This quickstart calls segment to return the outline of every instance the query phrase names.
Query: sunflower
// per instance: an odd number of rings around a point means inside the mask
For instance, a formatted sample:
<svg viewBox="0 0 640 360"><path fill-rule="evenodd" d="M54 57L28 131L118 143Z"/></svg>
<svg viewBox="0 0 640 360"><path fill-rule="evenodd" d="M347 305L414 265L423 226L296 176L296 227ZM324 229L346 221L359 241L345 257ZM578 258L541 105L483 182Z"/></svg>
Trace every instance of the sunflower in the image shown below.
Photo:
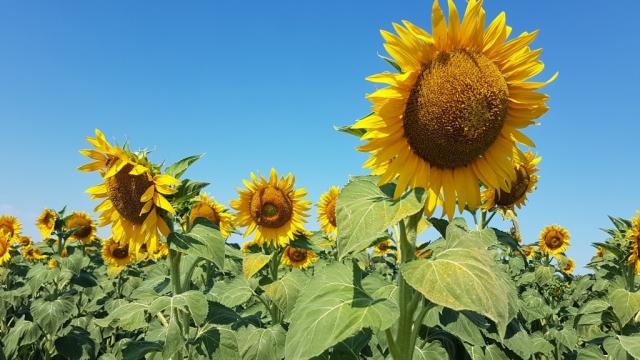
<svg viewBox="0 0 640 360"><path fill-rule="evenodd" d="M84 212L73 212L66 220L66 227L71 230L75 229L76 231L71 235L71 239L74 239L79 241L86 245L91 244L95 238L96 232L96 225L89 216Z"/></svg>
<svg viewBox="0 0 640 360"><path fill-rule="evenodd" d="M26 249L32 246L33 242L31 238L28 236L23 236L25 235L21 236L20 236L18 241L17 243L24 249Z"/></svg>
<svg viewBox="0 0 640 360"><path fill-rule="evenodd" d="M50 259L50 260L48 264L49 268L52 269L56 268L58 265L58 264L57 260L54 259Z"/></svg>
<svg viewBox="0 0 640 360"><path fill-rule="evenodd" d="M336 204L338 196L340 192L339 188L336 186L332 186L330 190L321 195L320 200L318 204L318 221L320 224L321 228L325 233L327 235L336 234L337 229L336 214Z"/></svg>
<svg viewBox="0 0 640 360"><path fill-rule="evenodd" d="M303 226L308 216L307 212L310 208L311 202L303 199L307 193L304 189L294 189L295 180L291 172L285 177L279 178L275 169L271 169L270 176L268 180L262 176L258 179L255 174L251 173L251 182L243 180L247 189L238 189L240 198L232 201L230 206L237 211L234 223L239 226L247 227L244 234L245 238L255 232L254 240L257 245L262 246L263 244L284 247L294 238L295 233L304 231Z"/></svg>
<svg viewBox="0 0 640 360"><path fill-rule="evenodd" d="M11 243L18 242L21 230L21 224L16 217L8 215L2 215L0 218L0 231L4 231L7 236L8 236Z"/></svg>
<svg viewBox="0 0 640 360"><path fill-rule="evenodd" d="M629 240L631 247L631 253L628 259L629 263L635 264L635 270L637 274L640 274L640 211L638 211L636 217L632 219L632 227L628 230L627 235L627 239Z"/></svg>
<svg viewBox="0 0 640 360"><path fill-rule="evenodd" d="M528 259L532 259L535 255L536 251L535 247L526 245L525 245L522 247L524 256Z"/></svg>
<svg viewBox="0 0 640 360"><path fill-rule="evenodd" d="M127 244L121 244L111 239L108 240L104 241L102 248L102 256L104 261L109 265L116 267L124 267L132 261L133 257L131 253Z"/></svg>
<svg viewBox="0 0 640 360"><path fill-rule="evenodd" d="M9 234L5 233L5 231L0 229L0 266L2 266L10 261L11 256L10 253L10 242L11 238Z"/></svg>
<svg viewBox="0 0 640 360"><path fill-rule="evenodd" d="M606 249L604 247L600 246L598 246L597 249L595 256L598 257L603 257L606 251Z"/></svg>
<svg viewBox="0 0 640 360"><path fill-rule="evenodd" d="M253 241L245 241L242 245L241 250L242 252L246 254L246 253L259 252L259 250L260 246L258 245Z"/></svg>
<svg viewBox="0 0 640 360"><path fill-rule="evenodd" d="M383 256L391 251L393 247L393 242L392 244L391 240L387 239L388 240L381 241L374 245L373 250L374 256Z"/></svg>
<svg viewBox="0 0 640 360"><path fill-rule="evenodd" d="M572 274L575 269L575 265L576 267L575 261L572 259L567 259L566 265L563 267L562 272L566 274Z"/></svg>
<svg viewBox="0 0 640 360"><path fill-rule="evenodd" d="M132 251L137 252L144 243L149 251L154 252L161 234L167 236L170 230L162 217L163 211L175 215L175 211L164 195L173 195L176 191L175 186L181 183L173 177L160 172L160 167L150 163L146 158L146 153L133 153L110 145L99 130L96 130L96 138L87 138L87 141L95 146L96 150L84 150L80 152L97 161L80 167L80 171L98 171L103 179L103 183L86 190L93 199L103 198L104 200L96 207L96 211L101 212L100 218L100 226L111 224L114 240L119 243L128 243Z"/></svg>
<svg viewBox="0 0 640 360"><path fill-rule="evenodd" d="M40 249L39 249L32 247L28 247L30 248L25 248L22 250L22 254L24 258L30 261L39 260L43 260L48 258L48 256L41 253Z"/></svg>
<svg viewBox="0 0 640 360"><path fill-rule="evenodd" d="M536 165L540 162L541 158L537 156L530 150L523 154L520 150L515 150L512 165L516 173L516 179L512 183L509 191L498 189L488 188L482 193L483 209L488 210L495 208L502 210L513 210L514 207L521 208L525 203L527 199L527 194L535 190L538 179L536 173L540 170Z"/></svg>
<svg viewBox="0 0 640 360"><path fill-rule="evenodd" d="M433 253L434 252L430 249L424 249L422 250L416 250L415 255L417 259L426 259L430 257Z"/></svg>
<svg viewBox="0 0 640 360"><path fill-rule="evenodd" d="M156 260L167 257L169 253L169 248L167 244L168 243L161 242L156 248L154 252L150 254L150 258Z"/></svg>
<svg viewBox="0 0 640 360"><path fill-rule="evenodd" d="M537 32L526 33L507 41L512 28L505 24L505 14L501 13L485 30L485 14L481 1L469 0L462 22L453 1L449 1L449 17L447 26L443 12L436 0L432 12L432 35L408 21L393 25L398 35L385 31L381 32L386 42L385 48L401 70L399 73L381 73L369 77L368 81L390 85L371 93L368 98L372 103L372 113L356 122L351 128L367 130L362 139L368 142L358 150L371 153L364 166L380 177L380 185L398 179L394 197L398 197L408 188L429 188L429 197L425 210L430 216L441 198L444 213L451 219L455 211L456 199L460 213L467 206L473 210L480 205L479 183L508 192L517 175L511 165L511 157L517 142L535 146L520 130L530 125L548 110L545 102L549 97L536 91L551 82L555 77L544 83L526 81L543 70L543 63L538 60L541 50L531 50L528 45L537 37Z"/></svg>
<svg viewBox="0 0 640 360"><path fill-rule="evenodd" d="M570 235L568 231L562 227L557 225L551 225L545 227L540 234L539 239L539 247L542 252L549 254L556 255L564 252L567 250L569 243Z"/></svg>
<svg viewBox="0 0 640 360"><path fill-rule="evenodd" d="M194 223L197 218L205 218L218 227L223 237L227 239L233 230L232 214L228 213L226 208L205 193L201 193L198 198L190 213L190 223Z"/></svg>
<svg viewBox="0 0 640 360"><path fill-rule="evenodd" d="M56 221L58 216L54 210L50 209L44 209L41 214L37 219L36 225L41 234L43 239L49 238L53 232L55 228Z"/></svg>
<svg viewBox="0 0 640 360"><path fill-rule="evenodd" d="M314 251L306 249L287 246L285 249L281 259L282 264L295 268L300 269L305 269L309 267L312 263L316 261L318 257Z"/></svg>

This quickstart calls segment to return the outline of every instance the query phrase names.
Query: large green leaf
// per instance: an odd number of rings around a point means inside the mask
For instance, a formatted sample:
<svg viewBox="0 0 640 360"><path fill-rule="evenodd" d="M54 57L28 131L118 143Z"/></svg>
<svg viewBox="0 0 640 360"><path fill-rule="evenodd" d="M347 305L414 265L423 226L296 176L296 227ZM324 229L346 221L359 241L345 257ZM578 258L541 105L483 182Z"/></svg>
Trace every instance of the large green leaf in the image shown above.
<svg viewBox="0 0 640 360"><path fill-rule="evenodd" d="M197 352L205 358L232 360L239 360L240 356L238 350L237 337L237 333L229 328L211 325L205 325L197 335L194 344Z"/></svg>
<svg viewBox="0 0 640 360"><path fill-rule="evenodd" d="M301 290L307 283L310 278L300 271L296 270L286 274L283 278L263 287L266 293L276 305L285 315L285 319L289 319L291 313L297 300Z"/></svg>
<svg viewBox="0 0 640 360"><path fill-rule="evenodd" d="M240 329L237 334L239 352L243 360L280 360L284 355L285 331L280 325L278 325L265 329L252 326Z"/></svg>
<svg viewBox="0 0 640 360"><path fill-rule="evenodd" d="M325 350L343 340L348 338L364 328L369 328L375 331L385 330L391 326L398 316L398 307L386 298L373 298L366 294L359 283L359 268L338 263L334 263L326 267L313 278L302 292L293 311L285 348L285 359L306 359L319 355Z"/></svg>
<svg viewBox="0 0 640 360"><path fill-rule="evenodd" d="M38 299L33 302L31 306L31 312L34 322L38 324L45 333L50 334L55 334L62 326L62 325L76 313L77 309L72 299L62 297L51 301L47 301L42 299Z"/></svg>
<svg viewBox="0 0 640 360"><path fill-rule="evenodd" d="M156 352L161 352L163 348L162 344L158 342L144 341L130 341L123 344L122 354L123 360L135 360L144 359L146 354Z"/></svg>
<svg viewBox="0 0 640 360"><path fill-rule="evenodd" d="M200 159L204 155L193 155L195 156L190 156L182 159L167 167L164 172L166 174L172 176L176 178L180 178L189 167L195 162Z"/></svg>
<svg viewBox="0 0 640 360"><path fill-rule="evenodd" d="M618 338L622 347L632 356L636 359L640 359L640 335L629 336L625 336L619 335Z"/></svg>
<svg viewBox="0 0 640 360"><path fill-rule="evenodd" d="M106 327L110 326L119 327L127 331L131 331L146 327L147 323L145 317L145 311L150 307L146 304L137 302L133 302L129 303L126 303L121 306L118 306L114 311L110 311L108 317L93 320L95 324L101 327Z"/></svg>
<svg viewBox="0 0 640 360"><path fill-rule="evenodd" d="M249 300L253 294L253 291L248 281L242 277L238 277L233 280L215 283L209 294L211 300L218 302L227 307L232 308L241 304Z"/></svg>
<svg viewBox="0 0 640 360"><path fill-rule="evenodd" d="M490 252L480 248L476 249L452 248L439 253L431 260L418 260L407 263L401 267L402 274L409 285L416 289L432 302L456 310L471 310L488 317L496 323L499 333L503 336L508 322L516 315L518 298L515 288L509 277L497 267Z"/></svg>
<svg viewBox="0 0 640 360"><path fill-rule="evenodd" d="M357 177L344 187L338 198L336 209L338 229L340 229L337 242L339 255L341 259L350 254L362 251L369 247L374 241L384 235L385 230L402 219L418 212L423 208L426 196L424 189L418 189L408 192L396 201L389 195L390 191L384 192L377 184L377 177ZM389 189L394 186L389 185L384 189Z"/></svg>
<svg viewBox="0 0 640 360"><path fill-rule="evenodd" d="M438 342L434 341L429 343L425 346L421 348L416 345L416 347L414 351L413 360L445 360L449 359L448 353L444 347Z"/></svg>
<svg viewBox="0 0 640 360"><path fill-rule="evenodd" d="M55 340L55 347L59 354L63 355L67 359L71 360L90 359L95 357L96 351L96 343L91 337L90 333L83 329L74 326L73 329L66 335Z"/></svg>
<svg viewBox="0 0 640 360"><path fill-rule="evenodd" d="M4 352L8 359L12 359L21 346L26 346L38 341L43 334L37 324L23 319L18 319L16 323L12 326L10 331L6 335L3 340Z"/></svg>
<svg viewBox="0 0 640 360"><path fill-rule="evenodd" d="M225 240L218 229L209 222L199 218L189 233L180 233L172 232L168 238L172 249L188 254L201 257L214 263L220 269L224 269Z"/></svg>
<svg viewBox="0 0 640 360"><path fill-rule="evenodd" d="M636 292L632 293L624 289L618 288L609 293L609 300L614 312L624 327L640 310L640 292Z"/></svg>

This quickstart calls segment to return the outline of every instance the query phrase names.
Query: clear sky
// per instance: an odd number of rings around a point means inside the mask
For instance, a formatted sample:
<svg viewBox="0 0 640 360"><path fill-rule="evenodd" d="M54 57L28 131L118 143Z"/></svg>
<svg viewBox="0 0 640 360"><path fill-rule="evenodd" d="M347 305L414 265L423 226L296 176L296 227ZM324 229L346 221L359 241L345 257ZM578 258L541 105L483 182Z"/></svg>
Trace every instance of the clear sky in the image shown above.
<svg viewBox="0 0 640 360"><path fill-rule="evenodd" d="M316 1L34 1L0 1L0 134L2 161L0 183L0 213L16 214L24 224L25 232L38 238L33 222L43 207L91 210L96 205L83 191L100 180L96 174L75 171L85 160L77 151L87 146L84 140L97 126L114 142L130 141L134 148L152 148L152 160L172 162L190 154L206 153L205 157L186 174L191 178L212 182L207 191L226 204L251 171L267 173L272 166L281 172L293 172L314 201L332 184L344 185L348 176L367 173L360 167L367 156L355 150L359 140L333 130L333 125L349 124L369 110L364 95L376 88L363 78L388 68L376 55L384 52L378 29L391 29L391 23L405 19L430 29L431 1L332 0ZM539 79L545 79L558 70L561 76L548 88L550 111L540 120L542 126L525 131L537 143L542 158L539 187L520 216L526 242L535 241L544 224L559 223L570 229L573 244L568 253L577 259L579 266L586 264L593 253L590 243L606 237L598 228L608 226L607 214L631 217L640 206L638 142L640 131L638 96L640 42L637 37L637 15L640 5L637 1L618 1L490 0L486 5L488 20L504 10L514 34L538 29L542 31L533 46L542 48L546 69Z"/></svg>

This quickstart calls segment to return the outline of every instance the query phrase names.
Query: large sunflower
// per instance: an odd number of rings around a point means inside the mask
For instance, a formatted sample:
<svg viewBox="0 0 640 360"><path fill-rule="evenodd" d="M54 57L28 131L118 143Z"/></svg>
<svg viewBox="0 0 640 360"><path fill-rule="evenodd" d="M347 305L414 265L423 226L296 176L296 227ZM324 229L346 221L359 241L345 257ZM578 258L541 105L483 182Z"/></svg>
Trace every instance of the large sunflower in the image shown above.
<svg viewBox="0 0 640 360"><path fill-rule="evenodd" d="M93 199L105 199L94 209L100 213L100 226L111 224L114 241L121 243L128 243L132 251L137 252L144 243L149 251L154 253L159 243L160 234L167 236L170 230L161 215L163 211L175 215L175 211L165 196L174 194L179 181L173 177L160 172L160 167L149 162L145 153L133 153L110 145L99 130L96 130L96 138L87 138L87 141L95 146L97 150L84 150L80 152L97 161L80 167L80 171L97 171L102 175L103 183L86 190Z"/></svg>
<svg viewBox="0 0 640 360"><path fill-rule="evenodd" d="M487 188L482 194L483 207L486 211L495 207L502 210L512 210L516 207L519 208L524 205L527 199L527 194L535 190L538 179L536 173L540 170L536 165L540 162L541 158L536 156L531 150L524 153L516 149L512 164L516 173L516 179L511 184L511 189L507 191L500 189Z"/></svg>
<svg viewBox="0 0 640 360"><path fill-rule="evenodd" d="M371 169L373 174L380 175L380 185L397 179L396 198L408 188L427 188L430 194L425 211L432 214L440 198L445 213L451 218L455 211L456 199L460 213L467 206L474 209L480 205L479 181L492 188L510 191L510 184L518 178L510 162L517 141L534 147L534 143L519 130L530 125L548 110L545 102L548 96L535 92L550 82L528 82L527 80L543 70L543 63L538 60L541 50L531 50L528 45L537 37L537 32L525 33L508 41L511 29L505 22L505 13L499 14L485 30L485 15L481 1L469 0L462 22L453 1L449 0L449 18L447 23L437 0L433 3L432 20L433 35L407 21L393 25L397 35L382 30L386 50L401 69L399 73L382 73L371 76L367 80L390 85L368 95L374 113L358 121L352 128L367 129L362 138L369 142L358 149L372 154L364 166Z"/></svg>
<svg viewBox="0 0 640 360"><path fill-rule="evenodd" d="M109 265L115 267L123 267L127 265L132 261L133 257L127 244L121 244L117 242L112 239L105 240L102 245L102 257L105 262Z"/></svg>
<svg viewBox="0 0 640 360"><path fill-rule="evenodd" d="M0 218L0 231L4 231L4 233L8 236L11 243L17 242L19 239L21 231L21 224L17 218L13 216L7 215L2 215Z"/></svg>
<svg viewBox="0 0 640 360"><path fill-rule="evenodd" d="M45 239L49 238L54 231L57 218L57 214L54 210L50 209L44 209L39 217L37 218L36 225L41 234L42 238Z"/></svg>
<svg viewBox="0 0 640 360"><path fill-rule="evenodd" d="M305 269L309 267L313 262L317 260L318 256L311 250L289 246L288 245L285 249L281 259L282 264L295 268L300 269Z"/></svg>
<svg viewBox="0 0 640 360"><path fill-rule="evenodd" d="M11 256L10 253L10 244L11 238L9 234L4 231L5 230L0 229L0 266L2 266L10 261Z"/></svg>
<svg viewBox="0 0 640 360"><path fill-rule="evenodd" d="M318 220L322 229L326 235L336 234L337 229L336 214L336 204L338 196L340 192L339 188L336 186L332 186L330 190L321 195L320 200L318 204Z"/></svg>
<svg viewBox="0 0 640 360"><path fill-rule="evenodd" d="M205 193L201 193L198 198L196 204L191 208L190 217L190 221L192 225L197 218L204 218L208 220L212 223L218 226L221 233L224 238L228 238L233 230L232 214L228 213L224 205L217 202Z"/></svg>
<svg viewBox="0 0 640 360"><path fill-rule="evenodd" d="M272 169L268 180L262 176L258 179L255 174L251 173L251 182L243 180L247 189L239 189L240 198L230 202L231 207L238 211L234 223L238 226L247 227L244 236L246 237L255 232L254 240L256 244L260 246L264 244L283 247L293 240L295 233L304 231L303 225L306 221L307 214L312 202L303 199L307 193L305 189L294 189L295 180L291 172L285 177L278 178L276 170Z"/></svg>
<svg viewBox="0 0 640 360"><path fill-rule="evenodd" d="M545 227L540 234L539 241L539 248L541 252L554 255L560 254L566 251L568 247L569 243L570 235L568 231L562 227L557 225L551 225Z"/></svg>
<svg viewBox="0 0 640 360"><path fill-rule="evenodd" d="M81 242L86 245L91 244L95 238L96 232L96 225L89 216L89 215L84 212L73 212L66 220L66 227L71 230L75 229L76 230L71 236L72 239L77 240Z"/></svg>
<svg viewBox="0 0 640 360"><path fill-rule="evenodd" d="M631 229L627 233L627 237L630 243L631 247L631 253L628 260L631 264L635 264L635 270L637 274L640 274L640 211L638 211L636 217L632 219L632 225Z"/></svg>

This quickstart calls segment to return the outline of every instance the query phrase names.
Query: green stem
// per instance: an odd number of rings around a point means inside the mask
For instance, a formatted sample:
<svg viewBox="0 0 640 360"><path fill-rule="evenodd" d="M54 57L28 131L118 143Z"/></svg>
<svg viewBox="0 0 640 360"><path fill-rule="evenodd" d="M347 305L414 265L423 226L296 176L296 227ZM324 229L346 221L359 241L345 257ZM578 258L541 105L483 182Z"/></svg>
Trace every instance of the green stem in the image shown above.
<svg viewBox="0 0 640 360"><path fill-rule="evenodd" d="M179 295L182 291L180 279L180 266L181 254L170 248L168 258L170 269L170 275L173 292L173 296ZM185 328L181 323L181 319L177 307L172 307L171 312L171 316L185 332L188 331L188 326ZM175 357L177 359L182 359L183 357L182 350L178 350Z"/></svg>
<svg viewBox="0 0 640 360"><path fill-rule="evenodd" d="M520 242L523 240L521 235L519 222L517 216L514 212L514 214L512 218L512 222L514 230L514 236L516 239L516 241Z"/></svg>
<svg viewBox="0 0 640 360"><path fill-rule="evenodd" d="M400 357L399 353L392 334L391 329L388 329L384 331L387 339L388 345L392 358L397 359L401 358Z"/></svg>
<svg viewBox="0 0 640 360"><path fill-rule="evenodd" d="M419 301L415 301L413 288L407 283L400 272L398 276L398 285L400 316L399 316L397 333L395 339L396 351L397 355L393 357L397 360L410 360L413 356L414 348L410 345L415 342L412 338L413 328L414 314ZM399 223L399 236L398 243L400 254L400 261L402 265L414 259L415 259L415 252L417 233L417 227L419 222L422 217L422 209L421 211L407 218Z"/></svg>
<svg viewBox="0 0 640 360"><path fill-rule="evenodd" d="M477 229L480 230L484 229L484 228L486 221L486 213L485 211L481 211L480 214L480 220L477 225Z"/></svg>
<svg viewBox="0 0 640 360"><path fill-rule="evenodd" d="M423 320L431 306L430 305L432 304L423 304L421 309L416 318L414 322L414 326L411 338L412 340L411 344L411 348L415 348L415 344L418 338L420 329L422 325Z"/></svg>
<svg viewBox="0 0 640 360"><path fill-rule="evenodd" d="M274 282L278 280L278 270L280 262L280 253L277 249L272 255L269 266L270 268L271 277ZM282 322L280 309L272 301L270 309L272 316L273 326Z"/></svg>
<svg viewBox="0 0 640 360"><path fill-rule="evenodd" d="M190 267L185 275L183 280L181 284L183 288L181 289L184 290L188 290L190 287L192 277L195 269L199 263L205 260L204 258L200 257L196 259Z"/></svg>
<svg viewBox="0 0 640 360"><path fill-rule="evenodd" d="M483 223L482 229L486 228L489 224L493 218L495 216L496 212L493 212L489 217L484 220L484 225Z"/></svg>

